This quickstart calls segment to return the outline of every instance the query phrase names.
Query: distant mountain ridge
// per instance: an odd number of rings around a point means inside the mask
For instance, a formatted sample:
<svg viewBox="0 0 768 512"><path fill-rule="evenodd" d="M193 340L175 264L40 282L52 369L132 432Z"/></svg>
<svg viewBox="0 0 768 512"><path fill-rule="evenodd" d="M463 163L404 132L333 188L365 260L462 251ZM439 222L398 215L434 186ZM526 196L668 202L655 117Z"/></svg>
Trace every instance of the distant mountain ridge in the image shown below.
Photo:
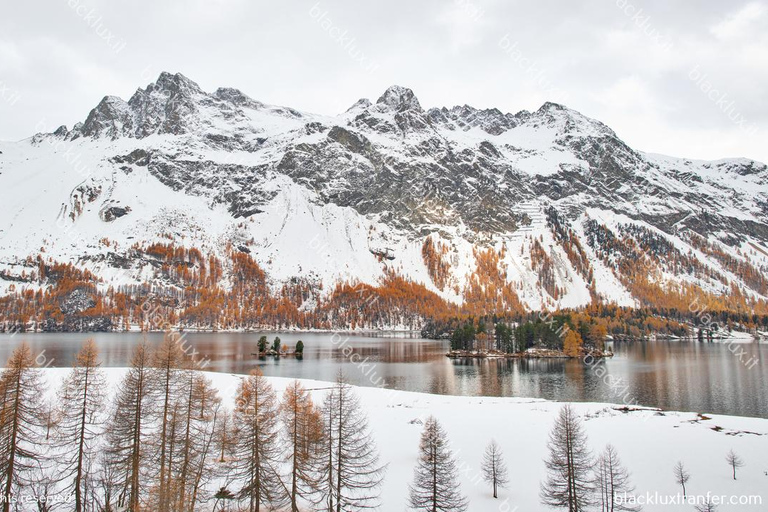
<svg viewBox="0 0 768 512"><path fill-rule="evenodd" d="M403 278L458 306L472 304L482 309L514 306L530 310L576 307L599 302L630 306L651 305L654 293L682 308L689 296L703 296L731 308L752 308L768 298L768 167L746 158L707 162L645 154L629 147L608 127L560 104L546 103L534 112L507 113L468 106L424 109L411 89L393 85L374 102L363 98L334 118L261 103L230 87L208 93L182 74L161 73L157 81L138 91L127 101L107 95L81 123L15 143L0 143L0 295L47 288L55 284L36 273L35 258L70 264L98 276L98 290L131 286L181 287L135 250L159 243L198 249L226 261L231 250L247 254L266 272L266 284L273 293L298 279L317 289L312 299L297 300L297 309L310 312L339 283L365 283L374 287L394 275ZM225 263L217 283L225 290L234 287L233 268Z"/></svg>

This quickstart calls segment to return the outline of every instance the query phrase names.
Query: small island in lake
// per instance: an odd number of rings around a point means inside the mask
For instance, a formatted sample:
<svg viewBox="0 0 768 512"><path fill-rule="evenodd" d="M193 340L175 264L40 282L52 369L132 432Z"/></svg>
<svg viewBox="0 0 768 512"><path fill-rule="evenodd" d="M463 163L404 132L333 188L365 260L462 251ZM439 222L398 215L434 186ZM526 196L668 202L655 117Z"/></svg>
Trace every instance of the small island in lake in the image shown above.
<svg viewBox="0 0 768 512"><path fill-rule="evenodd" d="M271 356L278 357L293 356L299 359L303 357L304 344L301 339L297 341L295 348L293 352L289 352L289 347L281 342L279 337L276 336L271 346L268 346L268 341L266 336L260 336L258 343L258 352L252 353L250 354L259 357Z"/></svg>
<svg viewBox="0 0 768 512"><path fill-rule="evenodd" d="M603 323L589 318L574 318L570 315L547 316L523 323L511 323L483 321L476 322L469 320L455 329L450 336L451 348L446 356L452 358L568 358L572 359L590 357L594 359L612 357L612 351L604 349L608 331Z"/></svg>

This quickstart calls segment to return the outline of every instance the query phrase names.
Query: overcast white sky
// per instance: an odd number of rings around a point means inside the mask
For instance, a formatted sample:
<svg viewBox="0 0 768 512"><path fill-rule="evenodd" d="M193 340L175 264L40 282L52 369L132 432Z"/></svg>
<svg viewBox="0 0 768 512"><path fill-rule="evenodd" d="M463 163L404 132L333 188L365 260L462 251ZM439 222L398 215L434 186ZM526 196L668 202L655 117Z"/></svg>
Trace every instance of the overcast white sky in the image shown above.
<svg viewBox="0 0 768 512"><path fill-rule="evenodd" d="M210 92L221 85L238 88L257 100L323 114L340 113L361 97L377 98L390 84L412 87L424 107L466 104L512 112L537 109L545 100L560 102L608 124L632 147L645 151L705 159L742 156L768 161L768 1L589 0L585 1L433 0L360 1L166 0L119 2L103 0L44 0L7 4L0 20L0 140L16 140L32 135L42 119L50 126L80 122L105 94L127 97L156 78L160 71L181 72Z"/></svg>

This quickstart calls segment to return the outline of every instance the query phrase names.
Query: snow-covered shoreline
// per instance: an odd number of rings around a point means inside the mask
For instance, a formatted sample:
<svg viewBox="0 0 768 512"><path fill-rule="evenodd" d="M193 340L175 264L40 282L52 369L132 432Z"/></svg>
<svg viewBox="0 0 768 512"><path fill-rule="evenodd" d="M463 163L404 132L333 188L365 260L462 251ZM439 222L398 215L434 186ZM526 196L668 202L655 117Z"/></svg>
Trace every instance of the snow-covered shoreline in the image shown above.
<svg viewBox="0 0 768 512"><path fill-rule="evenodd" d="M412 478L423 420L433 414L445 427L459 463L462 490L469 497L469 512L548 510L538 502L539 482L544 478L547 435L562 403L540 399L446 396L355 386L368 417L383 462L389 465L382 492L384 512L405 511L408 486ZM678 460L684 461L692 476L687 488L690 495L761 496L762 504L722 506L721 511L763 511L768 507L768 419L646 410L624 412L623 406L597 403L574 403L573 407L582 416L592 451L600 452L606 443L613 443L630 472L638 494L675 495L679 492L671 470ZM500 444L509 467L510 485L494 500L487 485L479 478L483 450L492 437ZM226 404L232 404L241 375L207 372ZM731 449L740 454L746 464L734 482L724 456ZM44 370L50 394L69 370L65 368L48 368ZM328 382L300 380L319 403L330 386ZM694 509L690 504L658 505L643 506L646 511L689 511ZM125 368L106 368L110 389L123 377ZM279 394L295 379L268 377Z"/></svg>

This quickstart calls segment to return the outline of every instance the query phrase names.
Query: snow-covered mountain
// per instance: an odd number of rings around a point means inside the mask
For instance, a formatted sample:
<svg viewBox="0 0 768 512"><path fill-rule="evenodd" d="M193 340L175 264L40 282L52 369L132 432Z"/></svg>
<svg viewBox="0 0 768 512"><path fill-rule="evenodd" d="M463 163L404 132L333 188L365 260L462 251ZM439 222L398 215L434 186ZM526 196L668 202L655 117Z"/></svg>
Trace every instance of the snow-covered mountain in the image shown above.
<svg viewBox="0 0 768 512"><path fill-rule="evenodd" d="M265 271L272 290L299 277L328 293L336 282L377 283L394 272L457 304L506 288L531 310L573 307L601 301L633 306L651 303L654 292L673 290L682 297L693 290L714 296L736 296L747 302L768 298L768 170L764 164L744 159L698 161L642 153L627 146L608 126L561 105L547 102L536 111L511 114L465 106L424 110L411 89L391 86L374 102L362 98L339 116L329 117L263 104L235 89L221 88L209 94L183 75L162 73L157 81L138 91L127 101L107 95L82 122L18 142L0 142L0 295L47 286L41 276L31 279L39 254L46 261L69 262L98 276L101 288L161 280L152 261L137 257L134 248L159 241L223 256L233 250L248 253ZM222 286L233 284L224 267Z"/></svg>

